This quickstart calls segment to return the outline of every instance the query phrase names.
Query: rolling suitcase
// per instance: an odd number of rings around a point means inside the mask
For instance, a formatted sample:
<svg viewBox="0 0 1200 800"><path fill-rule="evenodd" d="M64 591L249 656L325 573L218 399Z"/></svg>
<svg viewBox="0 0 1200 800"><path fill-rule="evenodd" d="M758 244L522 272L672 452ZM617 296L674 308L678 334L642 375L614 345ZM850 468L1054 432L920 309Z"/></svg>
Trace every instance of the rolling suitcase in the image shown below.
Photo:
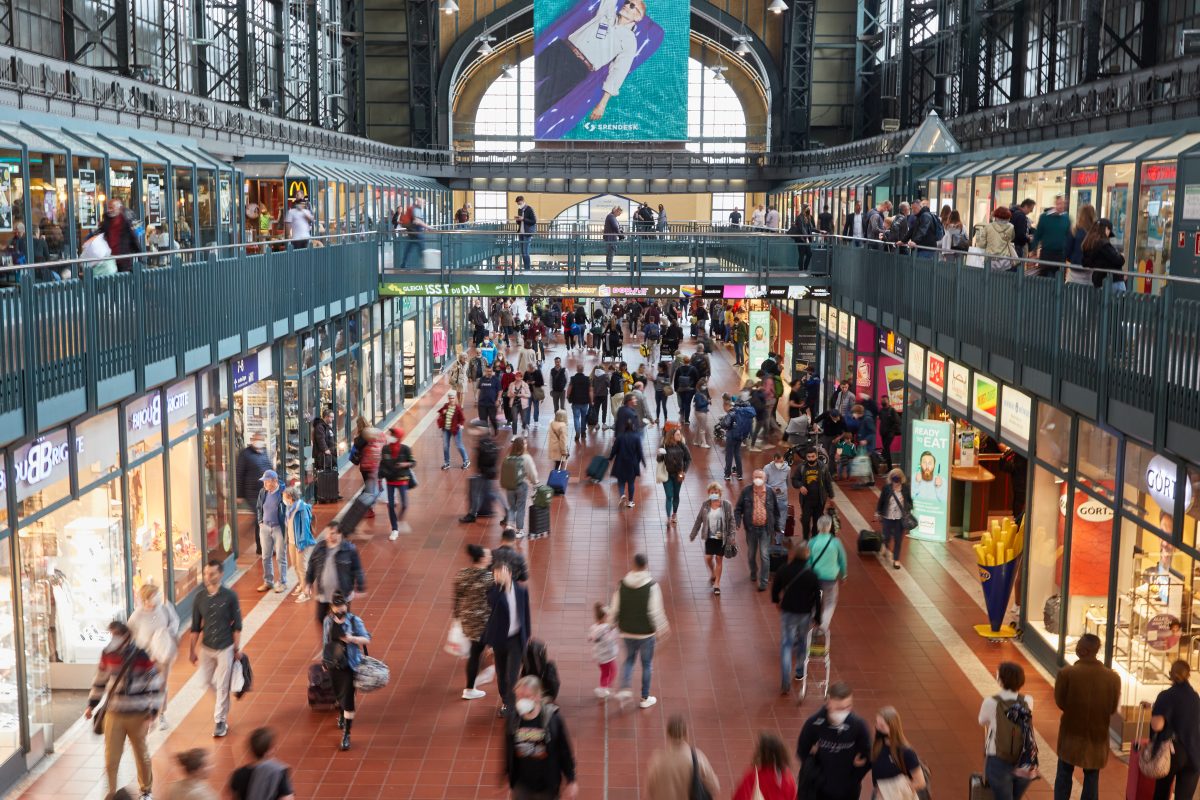
<svg viewBox="0 0 1200 800"><path fill-rule="evenodd" d="M352 535L361 521L371 509L371 506L360 501L360 497L355 497L355 500L349 503L340 519L337 520L338 527L344 536L348 537Z"/></svg>
<svg viewBox="0 0 1200 800"><path fill-rule="evenodd" d="M309 665L308 672L307 703L311 710L318 711L327 711L335 708L336 702L331 677L322 664L314 663Z"/></svg>
<svg viewBox="0 0 1200 800"><path fill-rule="evenodd" d="M597 405L592 405L587 413L586 422L587 426L593 428L597 427L599 423L599 409Z"/></svg>
<svg viewBox="0 0 1200 800"><path fill-rule="evenodd" d="M793 505L789 503L787 506L787 515L785 523L784 537L795 537L796 527L796 523L795 510Z"/></svg>
<svg viewBox="0 0 1200 800"><path fill-rule="evenodd" d="M596 455L590 462L586 472L588 478L597 483L603 481L607 473L609 466L609 459L601 455Z"/></svg>
<svg viewBox="0 0 1200 800"><path fill-rule="evenodd" d="M969 800L993 800L994 796L992 790L986 783L983 776L978 773L974 773L970 776L969 783Z"/></svg>
<svg viewBox="0 0 1200 800"><path fill-rule="evenodd" d="M529 510L529 534L531 539L543 538L549 535L550 531L550 507L533 506Z"/></svg>
<svg viewBox="0 0 1200 800"><path fill-rule="evenodd" d="M565 494L569 481L569 472L564 469L562 470L552 470L547 479L547 484L555 493L560 495Z"/></svg>
<svg viewBox="0 0 1200 800"><path fill-rule="evenodd" d="M317 471L315 483L314 498L316 503L333 503L340 499L339 486L339 472L335 469Z"/></svg>
<svg viewBox="0 0 1200 800"><path fill-rule="evenodd" d="M1149 800L1153 797L1156 781L1142 774L1140 769L1139 758L1141 749L1149 746L1148 733L1144 739L1143 734L1145 730L1145 719L1148 712L1147 706L1143 704L1139 708L1134 738L1131 744L1125 800Z"/></svg>
<svg viewBox="0 0 1200 800"><path fill-rule="evenodd" d="M489 517L495 514L492 501L492 496L488 491L488 480L480 475L473 475L468 478L469 500L469 511L474 508L476 517Z"/></svg>
<svg viewBox="0 0 1200 800"><path fill-rule="evenodd" d="M859 532L857 543L857 549L858 553L877 553L881 551L882 547L882 535L874 530L864 529Z"/></svg>

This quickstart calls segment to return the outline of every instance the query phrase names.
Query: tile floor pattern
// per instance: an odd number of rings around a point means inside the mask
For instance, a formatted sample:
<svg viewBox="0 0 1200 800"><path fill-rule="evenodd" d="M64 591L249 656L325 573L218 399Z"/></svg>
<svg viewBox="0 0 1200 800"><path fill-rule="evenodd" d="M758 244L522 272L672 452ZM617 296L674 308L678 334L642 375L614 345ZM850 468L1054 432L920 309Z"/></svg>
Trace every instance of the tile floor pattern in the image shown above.
<svg viewBox="0 0 1200 800"><path fill-rule="evenodd" d="M634 511L617 507L614 481L596 487L580 479L588 459L612 441L608 432L572 450L570 491L554 501L551 537L525 545L532 575L530 584L535 634L548 642L564 682L559 700L577 755L581 798L642 798L649 754L663 741L666 717L683 712L693 723L695 743L711 758L726 798L748 763L757 731L775 731L790 743L820 700L811 697L800 706L778 695L778 616L767 595L753 591L744 557L728 563L722 597L711 595L700 544L686 539L708 480L721 478L724 451L693 449L694 463L684 487L679 532L666 529L662 494L647 469ZM305 702L305 668L319 648L312 604L283 603L246 647L255 667L255 689L231 709L229 738L212 740L211 699L205 697L175 726L154 759L157 794L178 775L170 754L196 745L215 753L214 784L225 784L233 767L245 760L245 737L256 725L273 725L280 734L279 757L293 766L297 798L428 800L505 797L501 774L502 727L496 716L495 684L483 700L463 702L464 664L443 652L454 575L465 564L464 543L496 544L499 527L496 518L462 526L467 473L457 468L441 472L441 437L431 424L413 444L421 486L412 492L411 533L389 543L384 505L359 538L369 590L355 608L373 634L372 652L391 666L393 682L384 690L361 700L351 752L341 753L333 715L310 713ZM853 554L853 531L842 525L851 565L832 628L834 674L855 687L856 709L870 719L880 705L896 705L916 748L932 772L934 796L965 795L969 774L980 767L981 736L975 719L983 690L971 684L912 601L878 561ZM593 601L606 600L636 551L646 552L664 593L671 632L657 647L653 687L658 706L622 713L597 703L592 693L598 674L585 639ZM1014 645L986 643L970 630L982 612L946 570L951 545L908 547L905 567L970 648L990 671L1003 659L1026 661ZM35 800L83 800L103 779L100 738L84 733L24 793ZM1028 667L1038 730L1053 745L1057 730L1051 687ZM258 601L259 567L251 563L236 587L247 613ZM714 356L714 396L737 386L730 355ZM402 424L411 431L442 398L441 385L407 411ZM1113 760L1102 776L1101 797L1116 798L1124 785L1125 765ZM545 401L541 425L531 435L540 474L550 468L544 454L551 404ZM192 674L185 647L169 681L175 690ZM851 492L850 501L869 520L875 499L867 491ZM356 472L342 479L347 497L360 485ZM1036 795L1049 795L1052 776L1031 789ZM318 519L332 517L334 506L321 506ZM628 362L638 363L635 347L625 347ZM764 463L768 454L754 453L749 463ZM657 433L650 432L648 453L657 445ZM572 371L581 355L563 359Z"/></svg>

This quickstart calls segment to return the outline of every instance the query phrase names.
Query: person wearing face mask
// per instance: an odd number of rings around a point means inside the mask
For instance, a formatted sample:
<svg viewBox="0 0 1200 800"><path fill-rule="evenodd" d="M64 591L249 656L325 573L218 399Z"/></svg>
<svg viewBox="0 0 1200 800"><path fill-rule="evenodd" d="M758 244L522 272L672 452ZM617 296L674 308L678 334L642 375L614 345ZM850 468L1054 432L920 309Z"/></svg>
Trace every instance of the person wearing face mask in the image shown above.
<svg viewBox="0 0 1200 800"><path fill-rule="evenodd" d="M796 465L792 474L791 485L799 491L803 535L806 540L811 539L816 533L816 524L824 515L834 496L833 482L827 467L820 462L817 451L811 447L805 454L804 459Z"/></svg>
<svg viewBox="0 0 1200 800"><path fill-rule="evenodd" d="M707 492L707 501L701 506L689 538L693 542L702 532L705 549L705 562L709 572L714 595L721 595L720 582L723 570L723 563L727 552L733 554L735 546L735 528L733 505L728 501L723 499L721 485L714 482L709 484Z"/></svg>
<svg viewBox="0 0 1200 800"><path fill-rule="evenodd" d="M776 450L771 461L763 469L766 486L776 506L776 526L775 531L781 534L785 532L785 525L788 518L788 512L789 506L787 492L791 469L786 460L786 452L782 450Z"/></svg>
<svg viewBox="0 0 1200 800"><path fill-rule="evenodd" d="M879 495L874 516L881 522L884 544L891 552L894 569L900 569L900 560L903 541L908 531L904 524L905 518L912 514L913 502L910 489L903 471L894 467L888 474L887 483Z"/></svg>
<svg viewBox="0 0 1200 800"><path fill-rule="evenodd" d="M247 446L238 454L235 483L238 498L242 500L251 512L256 509L260 491L262 487L262 475L275 468L265 450L265 436L260 432L256 432L251 435ZM258 521L256 517L254 529L254 537L256 545L256 554L262 555L262 544L260 539Z"/></svg>
<svg viewBox="0 0 1200 800"><path fill-rule="evenodd" d="M752 484L742 489L734 511L735 527L744 526L746 541L746 558L748 562L751 582L757 582L759 592L766 592L769 575L769 546L774 532L777 528L777 503L773 492L767 489L764 470L759 469L752 472Z"/></svg>
<svg viewBox="0 0 1200 800"><path fill-rule="evenodd" d="M875 718L875 735L871 750L871 773L877 799L882 800L913 800L917 793L927 788L924 770L917 754L910 746L905 736L899 715L895 708L887 706L880 709Z"/></svg>
<svg viewBox="0 0 1200 800"><path fill-rule="evenodd" d="M526 676L517 683L514 690L516 698L514 711L507 719L505 745L505 772L513 800L573 800L577 796L576 765L567 729L557 706L545 701L541 682L536 676Z"/></svg>
<svg viewBox="0 0 1200 800"><path fill-rule="evenodd" d="M153 781L151 759L146 739L150 725L159 712L164 694L163 678L152 658L135 644L130 630L123 622L115 621L107 626L112 639L103 650L84 713L86 719L91 719L102 698L106 697L103 725L105 752L105 769L110 797L118 788L118 769L127 737L133 750L139 787L143 800L150 800Z"/></svg>
<svg viewBox="0 0 1200 800"><path fill-rule="evenodd" d="M845 682L837 681L830 685L824 705L805 722L799 735L796 754L802 766L801 775L803 784L803 763L814 757L820 765L822 781L817 796L818 800L858 800L861 782L869 770L869 760L871 753L871 734L866 722L853 712L853 698L851 689Z"/></svg>
<svg viewBox="0 0 1200 800"><path fill-rule="evenodd" d="M346 598L339 590L331 597L330 612L323 622L323 663L330 676L339 710L338 726L343 732L340 749L349 751L351 744L351 733L356 711L355 702L355 672L363 658L362 648L369 644L371 637L361 619L349 611Z"/></svg>
<svg viewBox="0 0 1200 800"><path fill-rule="evenodd" d="M155 662L162 677L163 689L160 711L158 716L159 728L164 730L168 727L165 712L167 704L167 683L170 669L178 652L178 641L179 617L174 607L164 600L159 586L149 583L142 585L138 593L142 603L127 620L135 644L149 655Z"/></svg>
<svg viewBox="0 0 1200 800"><path fill-rule="evenodd" d="M514 687L526 647L531 634L531 618L528 591L522 583L515 581L509 565L493 558L493 586L486 592L490 612L481 641L492 648L495 660L496 674L502 703L497 713L498 718L506 716L513 705Z"/></svg>
<svg viewBox="0 0 1200 800"><path fill-rule="evenodd" d="M705 378L700 380L693 398L693 404L695 416L695 426L691 428L696 432L695 446L705 449L711 449L714 443L713 426L710 419L711 397L708 386L708 380Z"/></svg>

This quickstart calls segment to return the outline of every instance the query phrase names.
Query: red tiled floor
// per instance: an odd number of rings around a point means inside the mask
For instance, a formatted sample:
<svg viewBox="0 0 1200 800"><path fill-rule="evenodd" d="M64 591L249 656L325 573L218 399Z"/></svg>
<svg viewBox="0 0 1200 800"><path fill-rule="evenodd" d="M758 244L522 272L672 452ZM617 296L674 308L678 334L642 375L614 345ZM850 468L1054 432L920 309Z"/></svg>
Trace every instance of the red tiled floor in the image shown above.
<svg viewBox="0 0 1200 800"><path fill-rule="evenodd" d="M589 458L612 442L607 433L572 451L570 490L553 504L551 537L527 544L535 634L548 642L563 680L560 704L575 747L582 798L642 798L649 754L663 741L666 717L677 712L689 716L697 745L709 754L726 796L748 763L757 731L774 731L791 743L819 700L811 697L800 707L778 696L778 618L766 595L754 592L743 557L728 563L721 598L710 593L700 545L686 537L708 480L722 477L723 451L697 449L682 495L681 532L666 529L661 496L649 470L641 483L636 510L618 509L612 481L595 487L580 479ZM273 725L280 735L279 757L293 765L298 798L501 798L501 726L495 717L494 683L486 700L462 702L463 663L441 651L449 619L453 575L465 564L464 543L496 544L497 520L461 525L468 473L456 468L441 473L441 440L433 426L412 439L421 484L410 496L413 533L389 543L384 505L360 538L369 591L355 606L373 635L372 653L390 665L393 681L384 691L362 698L351 752L340 753L333 715L310 713L305 702L305 669L318 647L312 604L283 603L245 648L255 663L255 690L233 705L229 739L211 740L211 700L205 697L178 725L154 760L158 790L178 776L169 755L195 745L215 752L214 782L224 782L235 765L245 760L245 737L256 725ZM978 767L981 736L975 718L981 698L917 609L876 560L854 556L849 525L842 526L852 567L832 625L834 675L855 687L857 709L869 719L882 704L898 707L914 745L932 770L937 793L958 792ZM653 690L660 702L651 710L606 713L591 694L598 674L585 639L593 602L607 599L634 552L645 552L663 589L671 631L657 646ZM1013 645L984 643L970 629L980 618L976 603L953 581L933 549L913 547L905 567L988 669L1002 659L1025 660ZM79 741L33 785L26 796L71 800L85 793L71 785L79 772L100 767L99 742L91 737ZM1028 690L1036 697L1038 729L1053 745L1057 719L1049 686L1030 668ZM443 386L415 402L401 424L410 431L442 399ZM542 423L530 439L540 472L550 468L544 454L551 404L544 401ZM714 356L714 397L736 385L728 354ZM258 569L254 567L235 586L248 609L257 601ZM1125 768L1116 763L1104 772L1102 797L1116 798ZM192 672L186 661L175 667L170 684L178 688ZM862 491L851 498L869 520L874 500ZM353 472L342 482L347 498L359 483ZM749 453L746 476L767 456ZM334 506L318 507L319 522L333 515ZM630 363L638 363L634 347L625 348ZM1042 780L1033 790L1044 795L1050 786ZM576 355L563 359L573 369Z"/></svg>

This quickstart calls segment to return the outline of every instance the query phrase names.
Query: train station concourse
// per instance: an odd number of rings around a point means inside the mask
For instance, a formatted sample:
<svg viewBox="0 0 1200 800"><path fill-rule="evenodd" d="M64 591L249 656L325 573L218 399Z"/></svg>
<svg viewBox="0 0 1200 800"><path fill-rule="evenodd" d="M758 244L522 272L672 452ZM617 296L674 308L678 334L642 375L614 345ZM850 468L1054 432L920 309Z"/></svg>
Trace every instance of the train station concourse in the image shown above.
<svg viewBox="0 0 1200 800"><path fill-rule="evenodd" d="M1200 7L1180 0L489 0L0 0L0 799L134 800L492 800L1020 800L1197 800L1200 740Z"/></svg>

